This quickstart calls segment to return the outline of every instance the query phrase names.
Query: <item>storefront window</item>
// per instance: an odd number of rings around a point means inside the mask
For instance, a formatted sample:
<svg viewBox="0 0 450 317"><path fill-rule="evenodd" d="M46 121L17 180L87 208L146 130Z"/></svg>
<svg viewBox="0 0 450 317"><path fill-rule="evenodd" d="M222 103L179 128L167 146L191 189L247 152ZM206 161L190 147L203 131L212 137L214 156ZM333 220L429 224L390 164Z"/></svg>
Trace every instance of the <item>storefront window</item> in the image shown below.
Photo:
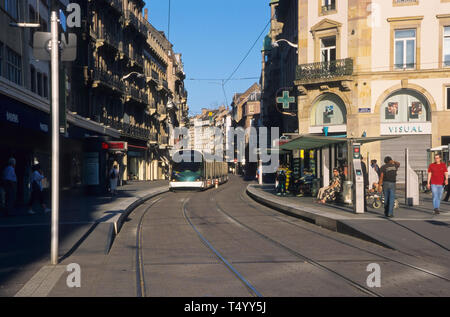
<svg viewBox="0 0 450 317"><path fill-rule="evenodd" d="M333 94L326 94L318 101L314 107L311 120L312 120L311 125L314 126L335 125L339 125L346 124L346 109L344 104L342 100L337 96Z"/></svg>
<svg viewBox="0 0 450 317"><path fill-rule="evenodd" d="M430 121L429 105L426 99L420 94L411 90L401 90L390 96L384 103L381 110L381 121L390 123L411 122L425 122Z"/></svg>

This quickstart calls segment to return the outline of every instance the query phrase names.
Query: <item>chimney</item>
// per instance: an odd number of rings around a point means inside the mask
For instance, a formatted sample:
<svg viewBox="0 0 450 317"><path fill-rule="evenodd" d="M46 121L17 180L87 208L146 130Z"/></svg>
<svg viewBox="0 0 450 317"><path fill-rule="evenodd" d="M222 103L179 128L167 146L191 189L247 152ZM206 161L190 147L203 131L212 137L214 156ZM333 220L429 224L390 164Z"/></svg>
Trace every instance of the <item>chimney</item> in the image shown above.
<svg viewBox="0 0 450 317"><path fill-rule="evenodd" d="M148 8L145 8L144 11L144 16L146 21L148 21Z"/></svg>

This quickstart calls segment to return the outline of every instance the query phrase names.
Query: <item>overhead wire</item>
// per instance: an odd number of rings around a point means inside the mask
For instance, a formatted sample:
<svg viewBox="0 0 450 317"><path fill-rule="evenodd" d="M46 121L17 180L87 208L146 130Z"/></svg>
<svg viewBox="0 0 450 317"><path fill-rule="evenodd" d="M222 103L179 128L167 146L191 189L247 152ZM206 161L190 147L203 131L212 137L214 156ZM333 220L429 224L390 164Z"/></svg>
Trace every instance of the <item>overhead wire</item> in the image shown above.
<svg viewBox="0 0 450 317"><path fill-rule="evenodd" d="M227 79L225 80L224 85L226 85L231 79L234 75L239 69L244 62L250 54L253 49L259 41L261 37L264 33L271 22L271 19L269 19L269 20L257 38L245 55L244 57L238 65Z"/></svg>

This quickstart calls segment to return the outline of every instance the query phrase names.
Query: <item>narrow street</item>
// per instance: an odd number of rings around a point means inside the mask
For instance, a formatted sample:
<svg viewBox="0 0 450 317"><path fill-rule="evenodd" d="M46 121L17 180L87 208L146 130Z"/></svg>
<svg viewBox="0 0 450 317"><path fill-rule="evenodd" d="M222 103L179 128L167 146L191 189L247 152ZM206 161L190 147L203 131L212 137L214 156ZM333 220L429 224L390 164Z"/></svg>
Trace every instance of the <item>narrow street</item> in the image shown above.
<svg viewBox="0 0 450 317"><path fill-rule="evenodd" d="M447 296L450 291L450 271L447 265L432 263L421 258L420 254L408 255L348 236L333 232L285 215L256 203L244 193L247 183L236 176L219 188L201 192L180 192L163 194L148 201L133 212L117 237L109 254L101 258L100 262L92 256L73 256L61 264L79 263L82 269L82 288L68 289L63 277L49 295L53 296L206 297L214 296L227 297L366 296ZM368 275L367 266L372 263L378 264L381 269L381 287L370 288L367 284ZM441 258L441 263L448 261L450 257Z"/></svg>

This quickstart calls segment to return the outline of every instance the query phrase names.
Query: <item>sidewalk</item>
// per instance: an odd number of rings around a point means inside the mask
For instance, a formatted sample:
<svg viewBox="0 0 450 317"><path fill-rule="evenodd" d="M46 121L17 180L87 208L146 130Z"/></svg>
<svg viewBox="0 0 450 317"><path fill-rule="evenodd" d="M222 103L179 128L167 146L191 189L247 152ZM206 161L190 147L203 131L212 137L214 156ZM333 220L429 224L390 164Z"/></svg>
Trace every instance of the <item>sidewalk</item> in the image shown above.
<svg viewBox="0 0 450 317"><path fill-rule="evenodd" d="M59 256L63 259L75 253L77 254L108 253L115 236L119 231L128 214L137 206L147 199L168 191L168 181L154 181L152 182L133 182L118 189L118 196L112 197L107 194L100 196L89 196L73 192L65 192L61 194L60 205L60 232ZM12 296L42 267L49 264L50 259L51 213L45 214L27 215L24 210L18 210L15 217L0 217L0 296Z"/></svg>
<svg viewBox="0 0 450 317"><path fill-rule="evenodd" d="M436 216L432 214L431 195L425 194L421 195L420 206L409 207L404 204L403 196L396 196L400 203L400 207L394 211L394 218L385 218L383 207L379 209L370 208L366 214L355 214L349 206L330 204L323 205L315 203L313 197L281 197L277 196L273 185L249 185L246 192L255 200L279 211L340 233L351 235L392 249L411 254L449 259L450 243L450 203L442 202L441 210L447 212Z"/></svg>

